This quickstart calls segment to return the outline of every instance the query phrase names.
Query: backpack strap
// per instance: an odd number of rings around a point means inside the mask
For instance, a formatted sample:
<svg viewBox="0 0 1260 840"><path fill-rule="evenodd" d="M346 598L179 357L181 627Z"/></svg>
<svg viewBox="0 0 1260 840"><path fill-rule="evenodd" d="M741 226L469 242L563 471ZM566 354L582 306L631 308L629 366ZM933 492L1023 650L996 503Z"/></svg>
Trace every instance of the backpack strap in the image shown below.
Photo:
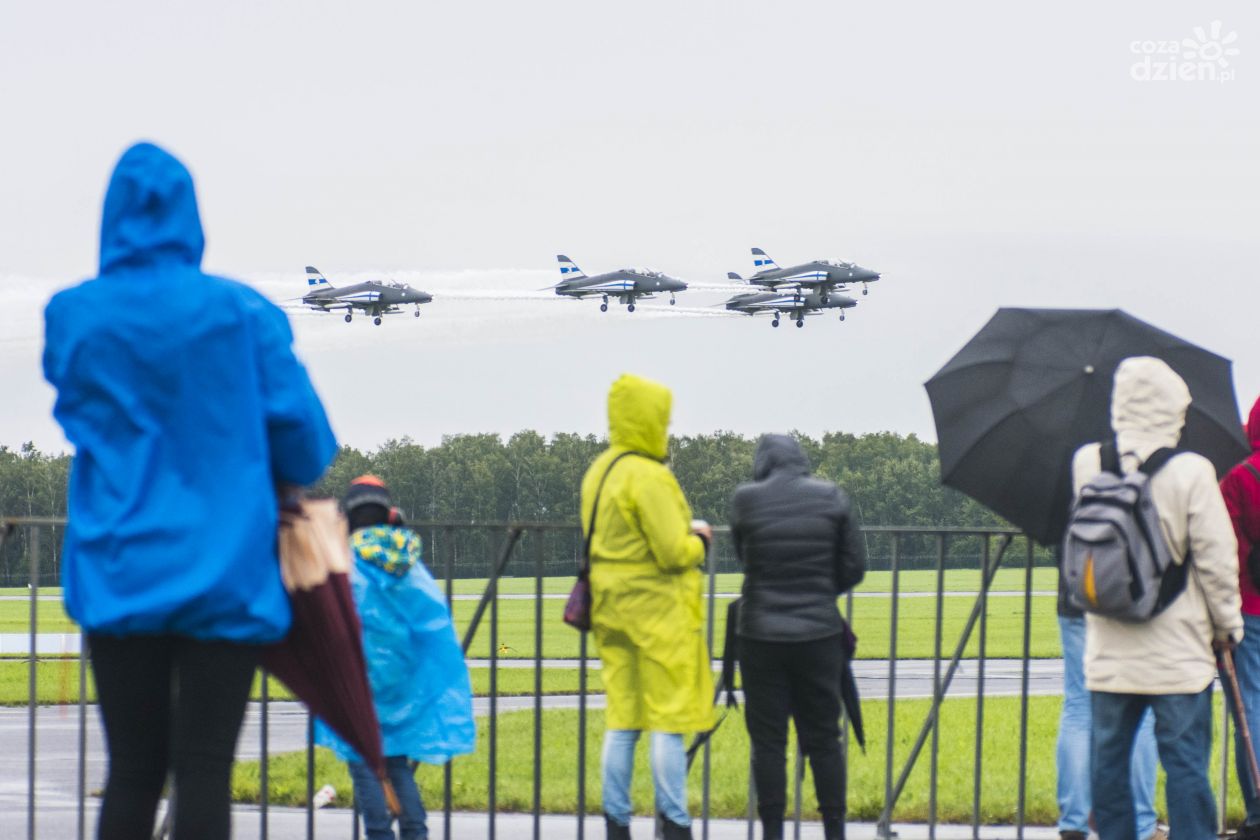
<svg viewBox="0 0 1260 840"><path fill-rule="evenodd" d="M1194 559L1192 545L1188 535L1185 554L1181 563L1174 562L1162 573L1157 600L1157 608L1161 610L1177 598L1186 587L1189 571L1193 566ZM1165 446L1151 454L1139 468L1140 472L1147 476L1148 480L1176 456L1189 450ZM1149 545L1153 546L1155 535L1147 534L1144 519L1137 517ZM1169 546L1170 550L1176 550Z"/></svg>
<svg viewBox="0 0 1260 840"><path fill-rule="evenodd" d="M1101 468L1102 470L1116 475L1121 477L1122 472L1118 449L1118 443L1113 439L1101 443L1099 452Z"/></svg>
<svg viewBox="0 0 1260 840"><path fill-rule="evenodd" d="M1149 456L1138 469L1149 478L1157 472L1174 457L1186 451L1178 448L1172 448L1166 447L1157 450Z"/></svg>
<svg viewBox="0 0 1260 840"><path fill-rule="evenodd" d="M1256 478L1257 482L1260 482L1260 471L1249 461L1244 461L1242 465Z"/></svg>

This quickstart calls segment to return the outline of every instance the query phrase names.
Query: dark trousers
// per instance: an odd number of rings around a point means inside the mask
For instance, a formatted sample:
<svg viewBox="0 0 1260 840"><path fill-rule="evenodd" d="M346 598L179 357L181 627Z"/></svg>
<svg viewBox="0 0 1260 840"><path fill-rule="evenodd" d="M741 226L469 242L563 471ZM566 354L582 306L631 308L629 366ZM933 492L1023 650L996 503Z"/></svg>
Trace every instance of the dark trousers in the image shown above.
<svg viewBox="0 0 1260 840"><path fill-rule="evenodd" d="M819 807L825 821L843 820L846 807L846 777L839 737L841 709L840 682L844 656L840 635L812 641L793 643L763 642L745 638L739 638L739 657L745 700L745 719L752 746L753 772L760 816L764 822L782 821L786 803L785 754L789 716L794 720L803 753L810 759Z"/></svg>
<svg viewBox="0 0 1260 840"><path fill-rule="evenodd" d="M88 641L109 757L109 770L98 826L99 840L147 840L152 836L157 805L168 773L173 768L175 783L173 840L226 840L230 834L230 773L237 739L257 659L257 647L224 642L202 642L174 636L108 637L93 634Z"/></svg>
<svg viewBox="0 0 1260 840"><path fill-rule="evenodd" d="M1136 840L1135 815L1130 780L1130 762L1137 729L1148 706L1155 717L1154 733L1160 760L1166 773L1166 798L1171 836L1180 840L1213 840L1216 835L1216 806L1208 776L1212 734L1212 686L1197 694L1143 695L1091 692L1093 731L1092 770L1092 798L1096 827L1101 840Z"/></svg>

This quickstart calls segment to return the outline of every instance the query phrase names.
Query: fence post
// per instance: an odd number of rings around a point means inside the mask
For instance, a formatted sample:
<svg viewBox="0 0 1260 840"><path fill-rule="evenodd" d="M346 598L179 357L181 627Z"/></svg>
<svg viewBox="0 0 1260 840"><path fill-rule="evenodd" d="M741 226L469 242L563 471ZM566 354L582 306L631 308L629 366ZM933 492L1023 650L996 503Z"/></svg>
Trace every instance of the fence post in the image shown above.
<svg viewBox="0 0 1260 840"><path fill-rule="evenodd" d="M448 527L443 530L442 535L441 548L445 548L445 587L448 609L451 613L452 619L452 626L454 626L453 571L455 556L455 543L451 540L452 530ZM453 776L452 762L449 758L444 765L443 815L444 819L444 840L451 840L452 824L452 798ZM436 540L436 532L435 528L433 535Z"/></svg>
<svg viewBox="0 0 1260 840"><path fill-rule="evenodd" d="M894 759L896 677L899 601L899 561L900 535L893 532L890 559L891 582L890 621L890 636L888 658L886 752L885 775L885 807L876 828L876 837L886 839L897 835L890 829L894 800L892 771Z"/></svg>
<svg viewBox="0 0 1260 840"><path fill-rule="evenodd" d="M307 840L314 840L315 835L314 778L314 764L315 760L314 745L314 715L308 711L307 730L306 763L306 820Z"/></svg>
<svg viewBox="0 0 1260 840"><path fill-rule="evenodd" d="M941 692L941 663L943 628L944 582L947 550L947 539L941 534L938 538L938 548L936 572L936 605L934 635L933 676L934 696ZM929 840L936 840L938 797L939 745L940 728L938 720L931 733L932 741L930 750L929 787L929 817L928 834Z"/></svg>
<svg viewBox="0 0 1260 840"><path fill-rule="evenodd" d="M705 740L703 748L702 823L702 840L709 840L710 826L711 764L711 751L712 737ZM716 557L709 563L708 575L707 648L710 659L710 670L713 651L716 608L716 575L714 567Z"/></svg>
<svg viewBox="0 0 1260 840"><path fill-rule="evenodd" d="M1025 567L1024 615L1021 686L1020 751L1017 814L1017 840L1023 840L1025 831L1026 796L1027 778L1029 694L1031 623L1034 547L1032 538L1026 536L1027 548Z"/></svg>
<svg viewBox="0 0 1260 840"><path fill-rule="evenodd" d="M577 780L577 840L584 840L585 834L586 788L587 671L587 632L581 632L579 643L579 706Z"/></svg>
<svg viewBox="0 0 1260 840"><path fill-rule="evenodd" d="M36 774L36 748L37 690L37 614L39 581L40 526L33 525L28 527L29 617L28 743L28 839L35 840L36 835L35 808Z"/></svg>
<svg viewBox="0 0 1260 840"><path fill-rule="evenodd" d="M260 807L260 840L268 840L269 789L269 674L266 668L259 668L260 680L260 709L259 713L260 727L260 789L259 793Z"/></svg>
<svg viewBox="0 0 1260 840"><path fill-rule="evenodd" d="M87 661L90 653L86 633L80 631L80 637L78 731L79 739L77 805L77 839L82 840L86 837L86 796L87 792L86 769L87 734Z"/></svg>
<svg viewBox="0 0 1260 840"><path fill-rule="evenodd" d="M979 598L980 612L980 629L978 652L976 699L975 750L972 818L973 840L980 840L980 812L982 796L983 738L984 712L984 694L986 669L987 611L989 582L986 576L982 576ZM988 568L991 548L990 539L986 534L984 538L982 553L982 568Z"/></svg>
<svg viewBox="0 0 1260 840"><path fill-rule="evenodd" d="M535 672L534 687L535 698L534 713L534 754L532 820L534 840L541 840L541 803L543 710L542 705L543 683L543 659L544 541L547 532L539 530L532 535L534 542L535 578L535 632L534 637L535 657L534 668Z"/></svg>

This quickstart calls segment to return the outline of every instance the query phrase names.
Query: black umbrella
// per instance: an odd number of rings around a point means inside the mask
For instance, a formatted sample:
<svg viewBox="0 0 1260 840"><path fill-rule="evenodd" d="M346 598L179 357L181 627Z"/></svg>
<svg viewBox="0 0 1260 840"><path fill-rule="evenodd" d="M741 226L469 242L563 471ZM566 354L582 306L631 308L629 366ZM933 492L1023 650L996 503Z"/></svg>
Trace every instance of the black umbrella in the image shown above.
<svg viewBox="0 0 1260 840"><path fill-rule="evenodd" d="M1229 361L1118 310L1001 309L926 385L936 422L942 481L982 503L1045 545L1059 541L1065 527L1071 496L1071 458L1078 446L1110 438L1110 401L1114 372L1123 358L1151 355L1166 362L1187 384L1193 399L1180 445L1206 456L1222 474L1250 453L1242 430Z"/></svg>

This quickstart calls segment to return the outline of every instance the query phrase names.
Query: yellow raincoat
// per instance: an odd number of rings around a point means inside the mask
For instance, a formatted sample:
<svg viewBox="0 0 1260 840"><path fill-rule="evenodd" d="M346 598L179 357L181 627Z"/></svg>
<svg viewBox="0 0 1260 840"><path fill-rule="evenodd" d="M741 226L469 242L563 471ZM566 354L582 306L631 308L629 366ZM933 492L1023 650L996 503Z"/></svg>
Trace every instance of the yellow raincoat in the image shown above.
<svg viewBox="0 0 1260 840"><path fill-rule="evenodd" d="M672 472L664 465L672 396L665 386L627 373L614 382L609 394L610 448L597 457L585 475L581 489L582 526L586 530L599 483L615 456L632 449L652 457L629 456L616 463L603 486L591 549L592 629L603 667L602 678L607 694L606 728L692 734L713 726L713 685L710 659L703 631L703 540L690 533L691 511Z"/></svg>

